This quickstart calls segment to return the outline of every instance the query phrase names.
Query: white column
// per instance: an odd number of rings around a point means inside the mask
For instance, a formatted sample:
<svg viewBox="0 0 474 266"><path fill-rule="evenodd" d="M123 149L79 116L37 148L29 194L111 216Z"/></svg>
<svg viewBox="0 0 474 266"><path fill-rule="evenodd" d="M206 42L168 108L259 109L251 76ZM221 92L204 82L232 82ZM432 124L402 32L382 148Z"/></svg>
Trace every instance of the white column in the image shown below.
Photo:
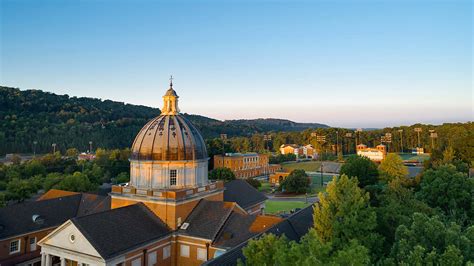
<svg viewBox="0 0 474 266"><path fill-rule="evenodd" d="M41 252L41 266L45 266L46 264L46 254L43 252Z"/></svg>
<svg viewBox="0 0 474 266"><path fill-rule="evenodd" d="M52 260L51 255L47 254L45 254L45 266L52 266Z"/></svg>
<svg viewBox="0 0 474 266"><path fill-rule="evenodd" d="M62 266L66 266L66 259L63 257L61 257L60 260L60 265Z"/></svg>

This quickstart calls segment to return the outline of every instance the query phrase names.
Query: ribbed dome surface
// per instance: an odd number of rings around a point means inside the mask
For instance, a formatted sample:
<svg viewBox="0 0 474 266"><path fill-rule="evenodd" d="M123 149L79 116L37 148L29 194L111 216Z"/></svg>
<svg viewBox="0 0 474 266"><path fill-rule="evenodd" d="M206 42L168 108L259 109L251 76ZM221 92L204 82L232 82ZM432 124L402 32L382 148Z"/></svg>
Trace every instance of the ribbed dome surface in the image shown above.
<svg viewBox="0 0 474 266"><path fill-rule="evenodd" d="M190 121L180 114L174 115L161 115L151 120L143 127L136 137L132 146L132 160L174 160L194 160L207 159L207 150L203 139L199 132Z"/></svg>

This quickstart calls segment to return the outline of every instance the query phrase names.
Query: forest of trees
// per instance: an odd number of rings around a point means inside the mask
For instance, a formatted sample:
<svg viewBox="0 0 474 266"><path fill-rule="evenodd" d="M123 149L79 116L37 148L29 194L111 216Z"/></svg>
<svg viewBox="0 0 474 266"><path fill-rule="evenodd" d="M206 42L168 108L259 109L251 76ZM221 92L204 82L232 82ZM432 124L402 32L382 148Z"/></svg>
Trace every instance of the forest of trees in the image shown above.
<svg viewBox="0 0 474 266"><path fill-rule="evenodd" d="M319 202L314 205L313 226L299 242L288 240L285 235L265 234L258 238L250 241L243 251L246 260L238 263L242 265L401 265L474 265L474 180L452 163L461 160L449 152L445 152L442 157L434 160L428 165L423 174L415 179L406 178L406 168L397 154L391 154L377 169L373 162L366 163L363 158L354 155L352 160L339 177L334 177L324 192L319 192Z"/></svg>
<svg viewBox="0 0 474 266"><path fill-rule="evenodd" d="M161 111L157 108L127 104L120 102L90 98L71 97L67 95L58 95L38 90L23 90L0 86L0 155L11 153L40 153L51 152L53 143L57 144L56 148L64 152L69 148L76 148L83 152L89 148L89 141L93 141L93 146L110 149L130 147L135 136L148 120L159 115ZM294 131L327 125L298 123L286 120L274 119L240 120L221 121L197 115L185 114L200 130L205 138L217 137L221 134L227 134L231 136L246 136L259 132L286 130ZM157 99L159 103L162 99Z"/></svg>

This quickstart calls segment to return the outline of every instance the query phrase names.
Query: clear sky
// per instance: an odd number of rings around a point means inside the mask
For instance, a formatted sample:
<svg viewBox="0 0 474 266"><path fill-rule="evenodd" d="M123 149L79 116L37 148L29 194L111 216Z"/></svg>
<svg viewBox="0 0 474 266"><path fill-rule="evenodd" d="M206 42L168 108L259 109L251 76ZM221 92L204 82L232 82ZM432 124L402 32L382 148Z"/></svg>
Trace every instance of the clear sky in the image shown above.
<svg viewBox="0 0 474 266"><path fill-rule="evenodd" d="M56 93L109 99L161 108L161 98L168 86L169 75L173 73L175 88L180 96L181 111L222 119L283 118L301 122L317 122L346 127L377 127L412 124L417 122L434 123L465 121L473 121L473 1L428 1L404 0L382 1L197 1L136 1L0 0L1 33L0 84L25 89L40 89Z"/></svg>

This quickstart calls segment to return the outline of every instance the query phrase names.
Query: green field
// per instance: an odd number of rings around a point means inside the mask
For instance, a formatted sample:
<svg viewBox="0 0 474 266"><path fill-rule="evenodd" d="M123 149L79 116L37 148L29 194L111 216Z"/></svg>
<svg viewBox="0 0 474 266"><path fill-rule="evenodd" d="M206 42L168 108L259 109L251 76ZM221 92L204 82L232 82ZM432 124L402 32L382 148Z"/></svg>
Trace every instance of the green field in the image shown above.
<svg viewBox="0 0 474 266"><path fill-rule="evenodd" d="M309 203L302 202L296 201L277 201L267 200L266 205L265 212L269 214L275 214L283 212L288 212L293 209L298 208L303 208L309 205Z"/></svg>
<svg viewBox="0 0 474 266"><path fill-rule="evenodd" d="M281 164L283 169L286 171L290 172L296 169L302 169L308 172L312 172L319 171L320 169L320 162L318 161L305 161L303 162L293 162L285 163Z"/></svg>

